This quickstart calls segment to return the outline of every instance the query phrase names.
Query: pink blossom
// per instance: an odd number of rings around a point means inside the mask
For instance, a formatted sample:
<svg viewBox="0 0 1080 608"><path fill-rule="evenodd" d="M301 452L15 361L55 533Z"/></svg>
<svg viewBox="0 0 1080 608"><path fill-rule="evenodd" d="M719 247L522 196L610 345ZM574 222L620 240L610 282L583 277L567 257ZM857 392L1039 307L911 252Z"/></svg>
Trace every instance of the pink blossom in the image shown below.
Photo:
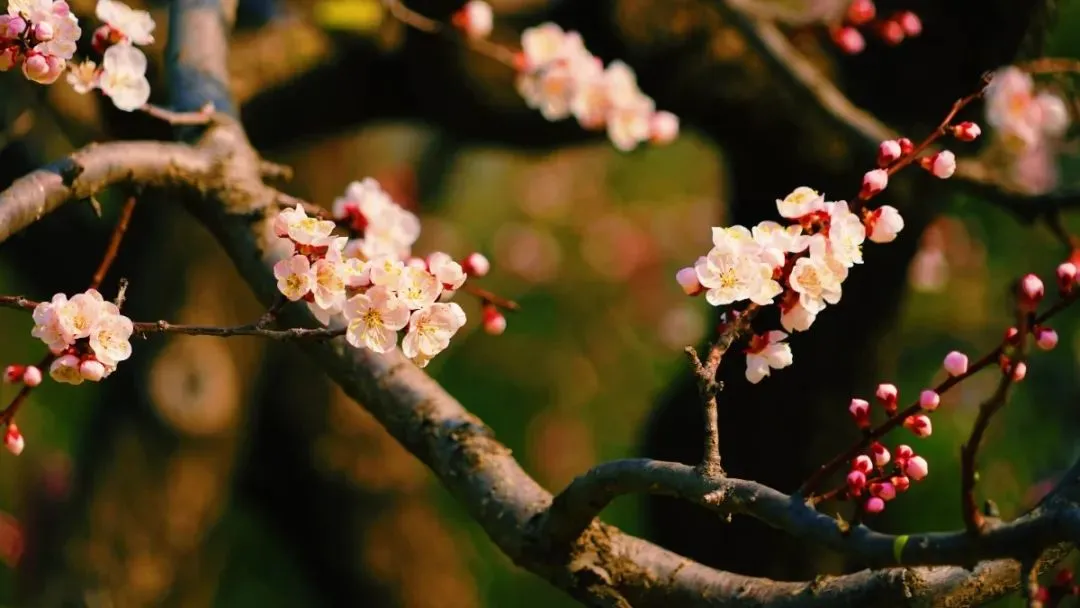
<svg viewBox="0 0 1080 608"><path fill-rule="evenodd" d="M1059 339L1057 332L1052 329L1043 327L1038 329L1036 333L1036 343L1039 348L1046 351L1052 350L1057 344Z"/></svg>
<svg viewBox="0 0 1080 608"><path fill-rule="evenodd" d="M905 474L913 480L919 481L925 478L928 473L928 463L922 456L912 456L907 462L904 468Z"/></svg>
<svg viewBox="0 0 1080 608"><path fill-rule="evenodd" d="M864 507L866 512L872 514L876 514L882 512L885 507L885 503L883 499L875 496L867 500Z"/></svg>
<svg viewBox="0 0 1080 608"><path fill-rule="evenodd" d="M921 438L929 437L932 433L932 424L930 418L922 414L907 417L904 421L903 426L909 430L917 436Z"/></svg>
<svg viewBox="0 0 1080 608"><path fill-rule="evenodd" d="M889 177L888 172L884 169L875 169L864 174L860 194L860 198L867 199L881 192L887 187Z"/></svg>
<svg viewBox="0 0 1080 608"><path fill-rule="evenodd" d="M968 358L965 354L958 351L953 351L947 354L943 362L944 368L950 376L961 376L967 372L969 363Z"/></svg>
<svg viewBox="0 0 1080 608"><path fill-rule="evenodd" d="M866 429L870 427L870 412L869 403L864 400L855 398L851 400L848 410L858 426L861 428Z"/></svg>
<svg viewBox="0 0 1080 608"><path fill-rule="evenodd" d="M868 474L872 471L874 467L870 457L864 454L861 454L854 459L852 463L852 469L863 473Z"/></svg>
<svg viewBox="0 0 1080 608"><path fill-rule="evenodd" d="M900 144L897 140L885 140L880 143L878 149L877 162L880 167L884 168L890 165L902 156L902 152Z"/></svg>

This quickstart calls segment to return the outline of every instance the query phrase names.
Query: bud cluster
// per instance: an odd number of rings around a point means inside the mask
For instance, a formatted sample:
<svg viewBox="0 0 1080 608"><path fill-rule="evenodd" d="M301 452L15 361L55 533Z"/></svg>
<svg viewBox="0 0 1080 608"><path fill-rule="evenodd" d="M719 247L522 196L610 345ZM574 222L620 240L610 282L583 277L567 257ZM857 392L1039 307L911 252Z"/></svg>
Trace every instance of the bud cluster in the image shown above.
<svg viewBox="0 0 1080 608"><path fill-rule="evenodd" d="M869 447L866 454L861 454L852 460L851 467L845 479L844 496L852 500L862 500L863 509L868 513L875 514L883 511L887 502L895 499L897 495L908 490L912 481L920 481L928 475L928 463L923 457L916 455L913 449L906 445L898 445L892 454L882 443L874 442Z"/></svg>
<svg viewBox="0 0 1080 608"><path fill-rule="evenodd" d="M853 0L849 6L840 25L831 29L832 40L843 52L853 55L861 53L866 48L866 39L864 33L875 37L890 46L896 46L906 39L920 35L922 31L922 24L920 19L914 12L907 10L895 12L884 18L879 15L877 7L873 0Z"/></svg>

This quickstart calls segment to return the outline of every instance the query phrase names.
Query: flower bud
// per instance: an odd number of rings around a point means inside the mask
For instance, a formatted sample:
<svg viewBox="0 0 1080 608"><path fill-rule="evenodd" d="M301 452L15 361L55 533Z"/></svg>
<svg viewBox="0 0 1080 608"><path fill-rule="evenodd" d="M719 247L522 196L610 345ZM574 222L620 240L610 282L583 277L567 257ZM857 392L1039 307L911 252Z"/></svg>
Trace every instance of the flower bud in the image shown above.
<svg viewBox="0 0 1080 608"><path fill-rule="evenodd" d="M46 55L32 51L26 58L23 63L23 72L25 77L32 81L42 84L51 84L57 80L66 66L65 60L53 55Z"/></svg>
<svg viewBox="0 0 1080 608"><path fill-rule="evenodd" d="M82 361L79 367L79 371L84 380L94 382L99 382L106 374L106 367L100 362L89 358L88 360Z"/></svg>
<svg viewBox="0 0 1080 608"><path fill-rule="evenodd" d="M413 268L420 270L427 270L428 266L427 262L423 258L415 257L411 257L406 260L405 265L406 267Z"/></svg>
<svg viewBox="0 0 1080 608"><path fill-rule="evenodd" d="M970 121L966 121L955 125L951 126L952 133L957 140L968 142L974 141L976 139L981 135L981 129L978 124Z"/></svg>
<svg viewBox="0 0 1080 608"><path fill-rule="evenodd" d="M66 354L61 356L54 360L49 369L50 376L58 382L76 385L81 384L84 379L81 375L80 370L80 361L77 356L70 354Z"/></svg>
<svg viewBox="0 0 1080 608"><path fill-rule="evenodd" d="M851 25L859 26L868 23L874 19L876 15L876 7L873 0L853 0L847 9L846 18Z"/></svg>
<svg viewBox="0 0 1080 608"><path fill-rule="evenodd" d="M945 356L943 363L943 367L950 376L960 376L967 373L969 361L966 355L958 351L952 351Z"/></svg>
<svg viewBox="0 0 1080 608"><path fill-rule="evenodd" d="M702 293L704 289L700 282L695 269L691 267L686 267L679 270L676 274L676 280L686 295L693 296Z"/></svg>
<svg viewBox="0 0 1080 608"><path fill-rule="evenodd" d="M460 10L453 14L451 21L453 25L465 33L467 37L474 39L481 39L486 38L491 34L493 27L493 12L491 7L488 3L481 0L470 0Z"/></svg>
<svg viewBox="0 0 1080 608"><path fill-rule="evenodd" d="M862 34L855 28L846 26L833 29L831 34L834 42L841 51L849 55L856 55L862 52L865 48L865 40Z"/></svg>
<svg viewBox="0 0 1080 608"><path fill-rule="evenodd" d="M3 378L3 382L9 384L13 384L21 381L25 371L25 366L19 365L10 365L5 368Z"/></svg>
<svg viewBox="0 0 1080 608"><path fill-rule="evenodd" d="M461 265L466 274L472 277L482 277L488 274L490 270L490 263L487 258L478 252L474 252L465 257Z"/></svg>
<svg viewBox="0 0 1080 608"><path fill-rule="evenodd" d="M894 15L893 20L898 23L906 36L911 37L916 37L922 33L922 25L921 20L913 11L903 11Z"/></svg>
<svg viewBox="0 0 1080 608"><path fill-rule="evenodd" d="M897 408L898 390L894 384L883 383L878 386L876 393L876 397L882 404L890 415L895 412Z"/></svg>
<svg viewBox="0 0 1080 608"><path fill-rule="evenodd" d="M873 469L873 464L869 456L864 454L856 457L852 463L852 469L868 475Z"/></svg>
<svg viewBox="0 0 1080 608"><path fill-rule="evenodd" d="M4 436L4 440L5 446L13 455L17 455L21 454L25 446L25 442L23 436L14 422L9 424Z"/></svg>
<svg viewBox="0 0 1080 608"><path fill-rule="evenodd" d="M889 482L876 482L869 485L869 490L872 495L879 497L885 501L893 500L896 496L897 491L894 485Z"/></svg>
<svg viewBox="0 0 1080 608"><path fill-rule="evenodd" d="M889 450L882 444L878 442L874 442L870 447L870 453L876 466L883 469L890 461L891 457Z"/></svg>
<svg viewBox="0 0 1080 608"><path fill-rule="evenodd" d="M40 385L43 379L42 371L36 366L32 365L27 367L22 375L22 382L27 386L32 388Z"/></svg>
<svg viewBox="0 0 1080 608"><path fill-rule="evenodd" d="M859 428L867 430L870 426L870 407L867 401L860 399L852 399L849 408L849 412Z"/></svg>
<svg viewBox="0 0 1080 608"><path fill-rule="evenodd" d="M906 156L914 152L915 147L913 142L909 139L905 137L901 137L896 140L901 148L902 155Z"/></svg>
<svg viewBox="0 0 1080 608"><path fill-rule="evenodd" d="M1041 349L1047 351L1051 350L1056 347L1059 338L1057 333L1055 330L1048 328L1042 327L1037 330L1035 335L1036 339L1036 345Z"/></svg>
<svg viewBox="0 0 1080 608"><path fill-rule="evenodd" d="M864 174L862 183L862 187L859 195L861 199L868 199L884 190L888 184L888 172L884 169L875 169Z"/></svg>
<svg viewBox="0 0 1080 608"><path fill-rule="evenodd" d="M34 24L32 30L32 36L39 42L47 42L52 40L55 35L55 29L51 23L42 21Z"/></svg>
<svg viewBox="0 0 1080 608"><path fill-rule="evenodd" d="M0 18L0 39L11 40L17 38L23 34L27 28L27 23L22 17L9 15L2 15Z"/></svg>
<svg viewBox="0 0 1080 608"><path fill-rule="evenodd" d="M932 433L932 424L930 418L922 414L907 417L904 421L903 425L918 437L923 438L929 437Z"/></svg>
<svg viewBox="0 0 1080 608"><path fill-rule="evenodd" d="M491 335L501 335L505 330L507 326L507 322L505 317L494 305L488 304L483 307L483 319L482 324L485 332Z"/></svg>
<svg viewBox="0 0 1080 608"><path fill-rule="evenodd" d="M881 23L877 30L878 37L887 44L891 46L899 45L905 39L905 33L903 27L899 23L891 19Z"/></svg>
<svg viewBox="0 0 1080 608"><path fill-rule="evenodd" d="M920 165L926 170L936 177L942 179L946 179L952 176L956 168L956 164L955 155L950 151L944 150L920 159Z"/></svg>
<svg viewBox="0 0 1080 608"><path fill-rule="evenodd" d="M922 456L912 456L907 462L904 468L905 474L913 480L915 481L919 481L925 478L928 473L928 463Z"/></svg>
<svg viewBox="0 0 1080 608"><path fill-rule="evenodd" d="M1030 273L1021 278L1019 289L1019 303L1022 309L1028 312L1033 312L1037 307L1044 296L1044 287L1043 283L1039 277Z"/></svg>
<svg viewBox="0 0 1080 608"><path fill-rule="evenodd" d="M653 144L660 145L665 145L671 143L678 137L680 129L680 122L678 117L671 112L663 111L658 111L651 116L650 123L650 140Z"/></svg>
<svg viewBox="0 0 1080 608"><path fill-rule="evenodd" d="M876 243L886 243L891 242L897 238L898 234L904 227L904 220L896 208L888 205L883 205L871 213L866 219L868 239Z"/></svg>
<svg viewBox="0 0 1080 608"><path fill-rule="evenodd" d="M910 487L910 479L905 475L898 475L890 478L890 481L898 493L907 491Z"/></svg>
<svg viewBox="0 0 1080 608"><path fill-rule="evenodd" d="M873 496L867 500L864 506L865 511L870 514L876 514L882 512L885 507L885 503L883 499L879 497Z"/></svg>
<svg viewBox="0 0 1080 608"><path fill-rule="evenodd" d="M113 43L112 28L107 25L102 25L93 32L91 41L92 47L98 53L103 54Z"/></svg>
<svg viewBox="0 0 1080 608"><path fill-rule="evenodd" d="M853 496L858 496L866 484L866 475L862 472L857 470L853 470L847 475L846 482L849 494Z"/></svg>
<svg viewBox="0 0 1080 608"><path fill-rule="evenodd" d="M1022 380L1026 377L1027 367L1026 363L1021 361L1016 363L1013 367L1011 371L1011 378L1013 382L1018 382Z"/></svg>
<svg viewBox="0 0 1080 608"><path fill-rule="evenodd" d="M6 72L16 65L20 60L22 56L19 48L13 45L0 50L0 72Z"/></svg>
<svg viewBox="0 0 1080 608"><path fill-rule="evenodd" d="M1064 262L1058 266L1056 271L1059 290L1064 295L1070 294L1076 283L1077 273L1077 266L1071 262Z"/></svg>
<svg viewBox="0 0 1080 608"><path fill-rule="evenodd" d="M897 140L885 140L880 143L878 149L877 162L879 167L884 168L890 165L901 157L903 153L900 145Z"/></svg>

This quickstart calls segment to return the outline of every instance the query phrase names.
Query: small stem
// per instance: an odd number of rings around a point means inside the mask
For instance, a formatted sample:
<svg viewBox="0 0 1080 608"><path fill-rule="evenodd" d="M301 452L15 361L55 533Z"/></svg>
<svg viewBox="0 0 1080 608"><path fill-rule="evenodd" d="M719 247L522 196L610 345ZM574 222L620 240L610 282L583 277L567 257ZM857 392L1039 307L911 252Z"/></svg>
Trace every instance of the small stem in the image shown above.
<svg viewBox="0 0 1080 608"><path fill-rule="evenodd" d="M270 325L275 320L278 313L288 300L284 296L279 294L279 296L267 311L263 315L255 325L257 328L264 328Z"/></svg>
<svg viewBox="0 0 1080 608"><path fill-rule="evenodd" d="M472 285L467 283L462 286L461 290L475 296L500 308L510 311L516 311L520 310L520 305L515 301L501 297L494 293Z"/></svg>
<svg viewBox="0 0 1080 608"><path fill-rule="evenodd" d="M139 110L153 117L175 126L197 126L210 124L214 119L214 107L212 103L208 103L196 112L178 112L161 107L149 104L142 106Z"/></svg>
<svg viewBox="0 0 1080 608"><path fill-rule="evenodd" d="M13 421L20 408L27 399L34 387L24 384L19 392L8 406L4 410L0 411L0 427L6 427ZM40 360L37 366L45 374L56 355L49 353Z"/></svg>
<svg viewBox="0 0 1080 608"><path fill-rule="evenodd" d="M382 0L389 14L403 23L420 31L435 35L441 35L454 42L463 43L470 47L477 52L516 70L517 66L514 52L487 39L474 39L463 37L456 29L420 14L410 9L398 0Z"/></svg>
<svg viewBox="0 0 1080 608"><path fill-rule="evenodd" d="M872 443L903 423L905 418L919 413L922 409L917 400L915 403L893 415L887 421L863 434L862 438L849 449L838 454L816 470L800 487L799 493L805 496L814 491L825 479L861 453ZM942 394L966 379L997 361L1007 344L1015 342L1015 337L1012 341L1003 343L969 366L966 372L958 376L951 376L940 383L933 390L939 394ZM1033 326L1042 324L1080 299L1080 290L1061 298L1046 311L1034 319Z"/></svg>
<svg viewBox="0 0 1080 608"><path fill-rule="evenodd" d="M332 339L346 334L346 328L294 328L277 330L264 328L254 324L230 327L203 326L195 325L173 324L164 321L142 322L134 323L134 334L141 335L172 333L201 336L225 337L246 336L257 336L277 340Z"/></svg>
<svg viewBox="0 0 1080 608"><path fill-rule="evenodd" d="M103 258L92 278L90 288L95 289L99 288L118 254L119 248L130 222L137 199L133 197L129 197L121 211L120 216L113 231Z"/></svg>

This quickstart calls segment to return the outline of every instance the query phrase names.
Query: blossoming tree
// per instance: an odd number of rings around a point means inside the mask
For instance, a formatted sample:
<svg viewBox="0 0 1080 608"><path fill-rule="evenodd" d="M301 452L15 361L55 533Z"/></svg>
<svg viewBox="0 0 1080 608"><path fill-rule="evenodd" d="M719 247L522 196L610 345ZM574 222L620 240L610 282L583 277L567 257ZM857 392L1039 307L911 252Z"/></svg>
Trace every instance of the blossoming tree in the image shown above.
<svg viewBox="0 0 1080 608"><path fill-rule="evenodd" d="M1006 524L988 516L976 501L978 453L986 427L1027 372L1030 345L1049 351L1059 342L1050 322L1077 301L1078 240L1063 230L1059 213L1073 198L1052 193L1053 180L1025 181L1024 160L1033 155L1045 160L1067 132L1073 116L1063 99L1031 76L1076 69L1071 62L1048 59L1001 68L943 111L936 128L908 138L863 115L791 47L771 20L807 19L739 0L724 8L810 98L849 127L870 148L862 178L848 193L825 193L811 185L776 193L772 220L712 228L712 248L673 277L688 296L700 296L722 311L723 323L704 354L687 348L700 393L705 442L697 465L637 458L599 464L554 496L529 477L484 425L421 371L469 321L457 297L479 298L483 330L501 335L516 304L475 284L493 269L481 253L414 252L422 223L372 178L350 183L328 209L280 192L263 181L273 171L248 141L226 90L226 3L175 1L169 23L170 108L151 105L147 58L139 48L154 41L151 15L112 0L99 0L90 57L76 59L82 23L64 0L12 0L1 24L0 67L41 85L68 86L81 95L104 95L119 111L145 114L183 129L183 142L125 141L95 144L17 180L0 195L0 241L64 204L110 189L152 189L173 193L217 238L265 306L263 316L243 326L210 326L132 319L124 312L127 283L105 284L139 196L129 196L97 269L82 292L50 297L0 296L0 304L29 313L28 332L43 344L40 362L10 362L3 375L19 392L0 414L6 449L16 455L33 448L16 425L29 393L44 382L103 382L138 351L131 338L173 333L214 338L249 336L296 343L437 475L509 558L587 604L599 606L854 605L981 603L1020 586L1033 606L1074 591L1065 578L1041 587L1038 576L1080 538L1080 491L1075 468L1036 509ZM1036 270L1016 279L1016 321L997 347L976 358L955 350L941 356L946 379L903 403L896 385L883 381L871 399L851 394L846 411L859 437L788 494L755 481L729 477L722 466L719 423L727 400L717 370L738 365L747 384L770 382L799 361L788 334L811 331L841 300L849 277L864 270L863 246L888 246L906 235L904 214L887 199L901 172L970 185L1005 206L1043 204L1034 216L1058 234L1065 249L1049 290ZM469 0L442 23L387 0L387 12L416 30L448 37L513 69L520 97L550 122L574 119L583 130L601 131L620 152L669 143L679 136L680 120L641 89L629 64L595 57L582 35L549 22L524 29L517 50L489 41L495 18L486 2ZM772 581L714 570L603 524L596 517L611 500L630 492L673 496L724 516L743 515L872 563L875 569L804 583ZM999 374L998 389L983 403L963 452L961 500L966 529L946 533L891 535L873 531L873 518L915 483L932 483L930 462L918 452L918 439L929 436L942 394L983 370ZM858 0L812 17L843 53L861 53L870 36L892 46L922 33L924 25L913 11L878 16L873 2ZM959 114L985 97L988 132ZM966 158L952 151L990 135L989 152ZM827 501L847 502L851 513L843 520L818 508ZM992 160L1016 171L1003 179L987 169Z"/></svg>

